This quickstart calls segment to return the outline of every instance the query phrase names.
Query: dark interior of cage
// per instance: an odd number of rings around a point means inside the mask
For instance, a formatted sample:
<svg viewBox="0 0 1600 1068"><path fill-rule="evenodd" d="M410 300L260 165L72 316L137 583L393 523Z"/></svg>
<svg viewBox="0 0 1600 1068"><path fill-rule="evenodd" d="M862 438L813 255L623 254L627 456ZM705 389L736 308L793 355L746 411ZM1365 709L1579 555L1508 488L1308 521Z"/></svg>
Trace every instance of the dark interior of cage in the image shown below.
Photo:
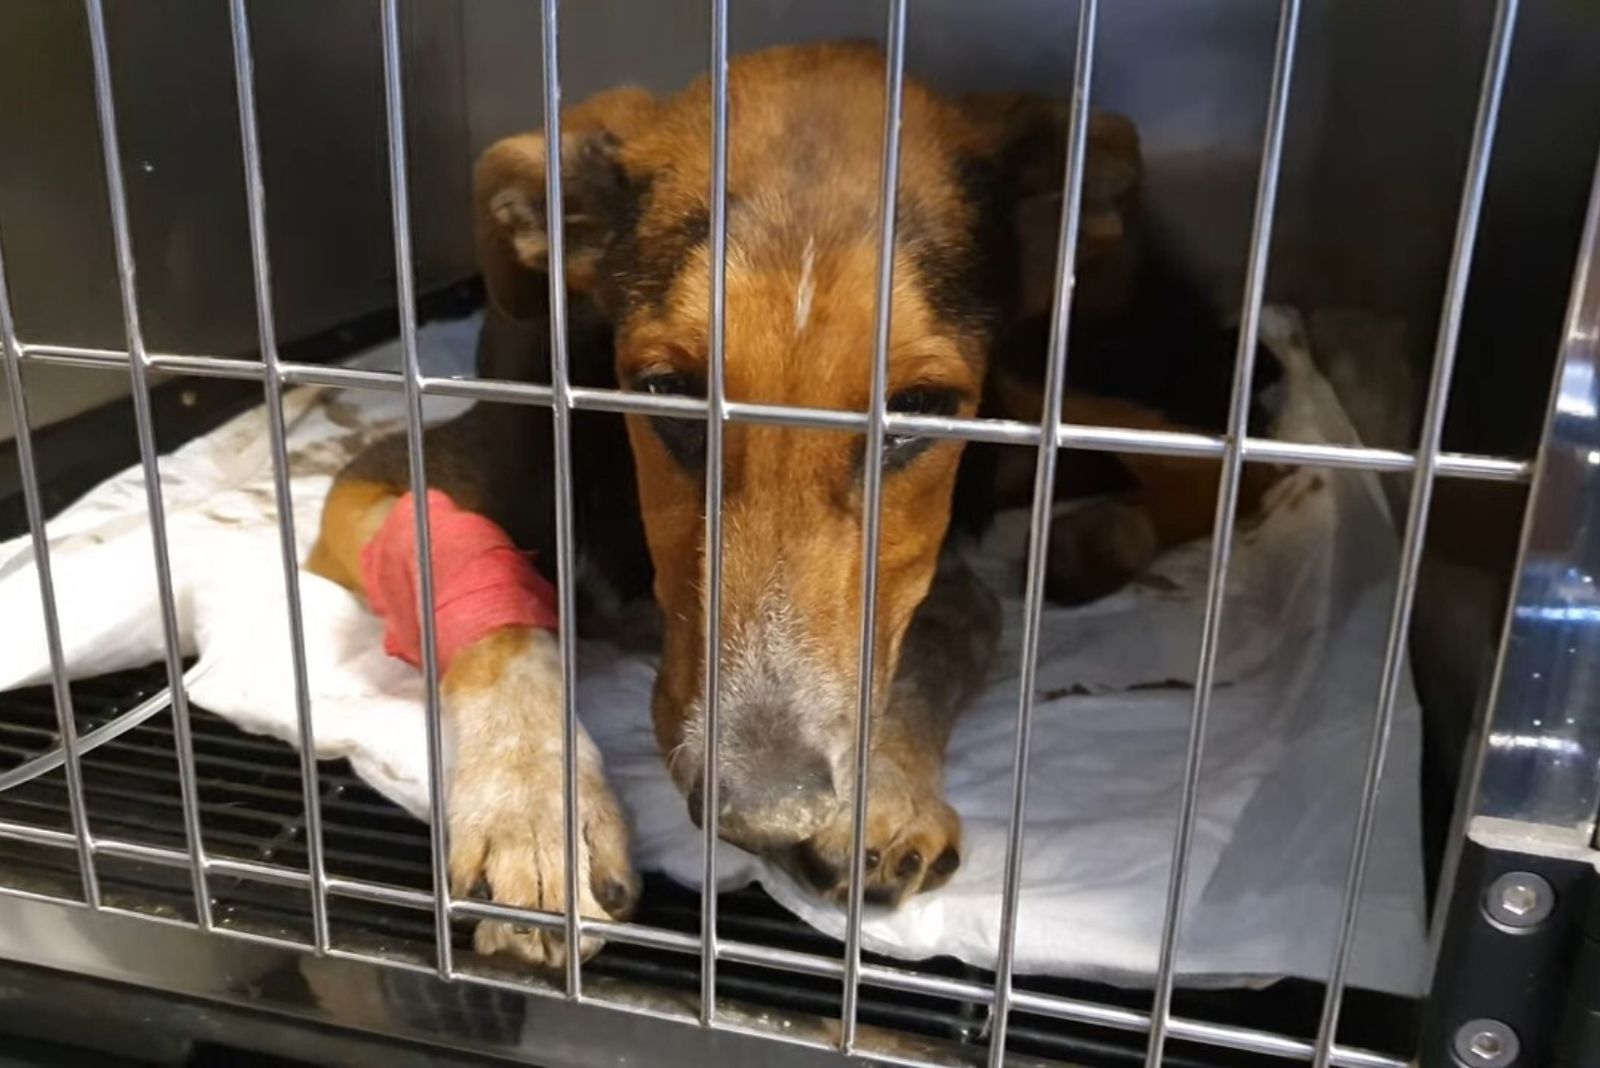
<svg viewBox="0 0 1600 1068"><path fill-rule="evenodd" d="M1435 0L1415 5L1308 3L1283 160L1267 296L1306 314L1313 353L1368 446L1413 449L1432 360L1493 4ZM1459 342L1443 448L1525 460L1535 455L1595 150L1600 91L1595 25L1569 5L1527 10L1512 59ZM256 40L278 331L286 360L330 363L396 335L376 31L366 4L259 6ZM224 7L168 0L108 10L143 316L151 350L255 358L257 343ZM1277 6L1141 2L1104 7L1094 100L1137 121L1147 160L1146 210L1154 237L1227 315L1242 291ZM124 348L80 14L72 5L21 4L0 15L0 227L20 335L51 344ZM445 319L479 308L467 212L470 157L496 135L539 125L535 5L405 5L419 316ZM1421 777L1424 867L1432 901L1488 684L1515 556L1525 486L1439 478L1408 647L1425 721ZM307 848L298 755L192 707L196 780L205 847L211 856L307 869ZM912 18L910 69L942 85L1058 91L1070 82L1072 22L1047 4L1001 4L982 28L940 3ZM51 515L138 458L125 377L29 364L26 372L44 509ZM172 721L165 711L97 744L81 758L88 813L95 834L182 850L186 844ZM618 4L571 5L563 48L567 100L624 79L669 89L704 69L704 16L694 4L651 5L633 30L610 24ZM329 874L427 891L431 887L428 831L335 760L321 766L323 838ZM1291 978L1257 990L1176 990L1175 1015L1310 1038L1322 1007L1322 984ZM165 452L261 402L259 383L187 377L159 381L152 396L157 445ZM986 1043L985 1006L886 989L866 981L859 1009L863 1023L961 1045ZM333 944L428 963L433 957L430 912L330 896ZM1009 1049L1093 1066L1141 1063L1142 1034L1016 1013ZM219 875L209 882L218 925L310 941L306 892ZM725 961L719 969L719 995L756 1008L837 1017L839 981ZM591 991L633 985L694 997L701 981L697 956L613 943L584 967ZM839 959L844 949L751 888L723 897L720 936ZM104 854L97 859L106 902L137 911L192 918L190 877L181 869ZM734 17L735 51L796 37L881 35L877 18L833 4L803 15L771 2ZM154 666L72 683L79 738L90 738L169 684ZM58 746L52 692L45 687L0 694L0 772ZM1350 989L1340 1041L1402 1055L1409 1050L1419 1007L1407 999ZM0 884L70 898L81 893L73 851L0 837ZM0 793L0 819L69 832L72 827L60 768ZM635 921L698 935L699 895L653 875ZM1077 980L1019 975L1016 988L1145 1010L1150 993ZM14 444L0 441L0 539L27 530ZM1165 1064L1243 1065L1281 1061L1173 1041ZM993 975L951 959L878 962L986 984ZM469 960L470 925L456 927L459 966L514 977L514 968ZM1408 476L1392 474L1383 487L1402 514Z"/></svg>

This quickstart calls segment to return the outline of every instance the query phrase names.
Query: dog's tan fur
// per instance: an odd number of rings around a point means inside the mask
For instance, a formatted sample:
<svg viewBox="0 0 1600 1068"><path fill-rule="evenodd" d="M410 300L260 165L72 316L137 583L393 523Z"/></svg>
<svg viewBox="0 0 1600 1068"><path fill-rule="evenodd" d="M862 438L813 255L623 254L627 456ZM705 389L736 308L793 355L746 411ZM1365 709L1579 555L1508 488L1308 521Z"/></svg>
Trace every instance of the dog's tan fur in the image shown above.
<svg viewBox="0 0 1600 1068"><path fill-rule="evenodd" d="M881 56L864 45L779 48L732 62L725 382L732 400L862 411L868 401L875 302L884 77ZM1014 94L949 100L910 80L905 85L888 380L889 396L939 395L954 415L972 416L979 407L1035 420L1039 394L990 367L1000 318L1044 313L1051 293L1064 131L1061 109ZM959 861L960 821L943 798L942 767L951 721L985 673L999 625L994 598L964 571L941 560L963 445L939 440L884 476L876 635L875 726L866 841L869 897L889 904L944 882ZM708 357L710 260L704 229L710 186L709 84L703 79L667 100L628 87L604 93L562 114L566 287L610 324L616 379L625 389L663 380L703 381ZM736 423L725 429L723 613L725 676L737 676L742 655L771 675L774 656L800 663L820 711L808 710L837 767L847 767L860 606L860 436ZM452 880L458 894L485 880L497 901L559 910L562 906L559 678L548 634L507 628L461 653L443 683L459 751L450 791ZM662 752L675 755L697 739L703 668L703 481L647 416L627 417L644 533L666 631L652 714ZM1055 547L1063 591L1074 597L1127 581L1161 548L1209 528L1216 480L1180 462L1129 457L1134 493L1084 520L1064 523ZM544 139L532 133L499 142L481 157L475 180L477 239L495 323L540 321L548 301ZM1100 115L1093 125L1079 268L1079 315L1118 315L1133 271L1127 236L1139 175L1137 139L1127 121ZM405 490L401 467L356 463L332 489L309 568L359 591L361 550ZM582 737L584 915L625 915L636 894L621 814L587 737ZM825 893L842 891L850 841L848 783L833 803L783 817L784 857ZM508 949L535 963L558 964L564 951L557 937L486 923L477 934L480 950ZM1169 421L1133 403L1073 397L1067 419L1166 429ZM1015 208L997 233L965 176L975 167L1002 177ZM490 507L473 478L440 481L463 507ZM668 763L686 793L699 758ZM457 466L475 462L446 440L442 448ZM787 644L777 653L756 648L782 630ZM994 267L992 244L1015 261Z"/></svg>

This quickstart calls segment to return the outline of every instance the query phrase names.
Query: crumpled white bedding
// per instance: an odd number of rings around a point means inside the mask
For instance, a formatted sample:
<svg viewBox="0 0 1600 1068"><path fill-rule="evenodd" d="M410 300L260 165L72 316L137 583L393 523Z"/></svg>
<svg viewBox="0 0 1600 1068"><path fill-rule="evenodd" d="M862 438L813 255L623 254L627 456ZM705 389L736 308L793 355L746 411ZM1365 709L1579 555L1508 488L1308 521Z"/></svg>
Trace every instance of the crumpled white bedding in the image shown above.
<svg viewBox="0 0 1600 1068"><path fill-rule="evenodd" d="M1229 582L1178 968L1185 985L1258 985L1286 975L1320 979L1328 968L1393 584L1396 539L1373 478L1357 472L1298 471L1277 488L1268 515L1238 537ZM1044 609L1016 969L1148 986L1154 973L1189 718L1208 546L1198 542L1166 555L1141 583L1093 606ZM180 635L199 661L191 673L191 700L249 730L296 742L293 690L266 425L259 407L161 459ZM948 794L965 821L964 863L949 885L892 913L867 910L865 948L908 959L948 953L979 967L993 965L997 941L1016 708L1024 518L1003 515L973 562L1005 595L1007 625L994 679L954 732L948 767ZM421 818L428 812L420 676L381 652L380 626L348 592L307 573L300 576L318 753L345 759L376 788ZM66 658L73 678L139 665L159 658L160 632L141 472L136 466L101 485L48 524ZM579 711L633 820L636 863L694 887L701 881L701 840L663 769L647 718L653 659L591 641L579 645ZM1355 984L1402 994L1417 993L1425 950L1419 808L1420 714L1408 674L1399 697L1351 974ZM333 473L364 443L400 425L398 395L296 388L287 395L297 543L307 553ZM1328 385L1314 372L1295 315L1269 308L1262 334L1286 367L1279 432L1295 440L1356 441ZM0 544L0 690L45 681L49 665L27 537ZM724 890L754 880L817 929L840 935L845 918L754 858L721 844L718 881ZM425 326L420 346L429 374L471 374L477 320ZM395 367L392 343L363 355L361 366ZM460 412L467 402L428 400L429 421Z"/></svg>

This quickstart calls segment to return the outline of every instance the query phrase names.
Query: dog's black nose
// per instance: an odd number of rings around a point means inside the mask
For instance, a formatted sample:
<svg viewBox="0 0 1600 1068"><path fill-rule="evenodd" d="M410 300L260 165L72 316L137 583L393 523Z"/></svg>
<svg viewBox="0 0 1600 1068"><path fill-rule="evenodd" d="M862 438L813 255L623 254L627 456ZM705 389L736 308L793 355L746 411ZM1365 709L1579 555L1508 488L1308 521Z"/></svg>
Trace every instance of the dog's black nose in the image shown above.
<svg viewBox="0 0 1600 1068"><path fill-rule="evenodd" d="M840 802L830 762L822 753L804 749L796 751L775 747L749 760L723 761L718 778L718 832L722 838L749 851L760 853L793 845L812 836L836 812ZM688 794L689 813L696 826L702 826L703 778L698 775Z"/></svg>

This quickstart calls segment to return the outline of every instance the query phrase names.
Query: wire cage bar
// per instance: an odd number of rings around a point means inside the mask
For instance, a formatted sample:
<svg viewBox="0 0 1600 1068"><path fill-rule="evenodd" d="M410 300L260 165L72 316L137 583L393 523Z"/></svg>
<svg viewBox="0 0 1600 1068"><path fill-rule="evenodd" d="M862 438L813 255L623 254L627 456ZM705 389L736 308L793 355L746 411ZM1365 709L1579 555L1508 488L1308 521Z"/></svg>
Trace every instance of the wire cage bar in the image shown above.
<svg viewBox="0 0 1600 1068"><path fill-rule="evenodd" d="M1071 423L1064 421L1059 429L1059 449L1201 458L1222 457L1227 443L1224 435ZM1274 465L1302 465L1385 473L1413 472L1417 455L1406 450L1245 437L1240 450L1246 462ZM883 427L889 435L1036 447L1041 437L1039 425L1003 418L927 416L888 412ZM709 403L699 398L639 393L607 388L573 386L569 392L572 409L705 420ZM724 405L725 422L861 432L868 426L865 413L800 406L785 406L727 400ZM422 376L422 394L549 407L553 406L551 386L487 378ZM388 372L283 361L280 367L286 384L402 392L402 377ZM1473 481L1527 483L1533 467L1530 460L1470 453L1440 452L1434 475ZM148 355L149 367L168 374L259 382L264 372L255 362L207 355L158 353ZM18 341L21 362L56 366L126 369L129 357L123 351Z"/></svg>
<svg viewBox="0 0 1600 1068"><path fill-rule="evenodd" d="M1080 0L1062 198L1062 209L1056 255L1056 273L1040 435L1035 464L1026 570L1018 703L1011 771L1011 791L989 1051L990 1068L998 1068L1004 1061L1013 990L1012 983L1021 883L1032 721L1036 694L1040 629L1045 593L1045 574L1052 518L1058 453L1054 444L1060 433L1069 344L1068 340L1087 154L1098 0Z"/></svg>
<svg viewBox="0 0 1600 1068"><path fill-rule="evenodd" d="M705 573L704 759L702 773L703 877L701 893L701 1021L704 1026L716 1025L717 923L717 830L719 814L721 608L722 602L722 519L724 486L723 453L726 412L725 377L728 144L728 0L711 0L711 31L710 54L712 158L709 229L710 273L710 330L708 346L705 534L704 564Z"/></svg>
<svg viewBox="0 0 1600 1068"><path fill-rule="evenodd" d="M1499 0L1485 65L1440 318L1432 368L1396 576L1396 590L1389 625L1360 802L1342 897L1338 928L1313 1061L1314 1068L1326 1068L1330 1063L1357 925L1382 772L1388 748L1397 694L1402 683L1410 624L1428 524L1428 518L1472 262L1518 11L1518 0Z"/></svg>
<svg viewBox="0 0 1600 1068"><path fill-rule="evenodd" d="M83 741L78 738L75 713L62 650L60 621L55 601L50 548L46 532L20 355L6 277L3 250L0 250L0 356L3 360L17 444L17 456L39 588L50 666L52 694L60 740L59 764L51 764L48 754L0 775L0 790L57 766L64 765L68 786L68 799L84 899L92 909L100 906L100 886L93 858L89 821L85 805L80 758Z"/></svg>
<svg viewBox="0 0 1600 1068"><path fill-rule="evenodd" d="M540 11L543 76L543 111L545 118L546 217L549 231L548 266L551 339L550 368L553 393L556 487L556 540L560 628L559 633L562 697L564 852L566 868L566 978L568 998L576 1000L581 996L580 920L577 909L579 881L577 760L579 728L576 697L574 561L572 504L573 490L571 439L571 385L568 360L561 147L561 101L557 0L543 0Z"/></svg>
<svg viewBox="0 0 1600 1068"><path fill-rule="evenodd" d="M853 766L851 856L846 920L844 993L839 1047L845 1053L853 1052L856 1046L861 958L861 935L865 866L865 844L871 750L876 625L888 356L891 327L907 19L907 0L888 0L888 38L881 175L874 328L867 428L864 445L862 507L862 552L857 693L857 716Z"/></svg>
<svg viewBox="0 0 1600 1068"><path fill-rule="evenodd" d="M449 980L454 970L450 931L451 895L448 860L448 828L443 757L441 680L435 620L435 593L429 518L423 414L422 372L418 348L406 143L398 0L382 0L381 17L387 151L396 278L398 326L401 340L405 405L405 431L416 536L419 615L426 709L426 732L431 861L434 892L436 964L440 977Z"/></svg>
<svg viewBox="0 0 1600 1068"><path fill-rule="evenodd" d="M1241 312L1241 320L1229 403L1227 440L1223 454L1213 523L1207 582L1182 789L1164 911L1146 1068L1161 1068L1181 933L1210 705L1214 691L1225 594L1232 551L1244 460L1241 445L1248 433L1250 397L1266 281L1300 13L1299 0L1284 0L1280 9L1272 79Z"/></svg>
<svg viewBox="0 0 1600 1068"><path fill-rule="evenodd" d="M157 457L148 372L135 278L136 268L122 167L103 7L100 0L85 0L93 71L96 106L125 332L129 354L128 365L150 527L173 724L178 741L178 768L183 800L185 832L191 859L194 905L201 929L209 931L214 925L205 867L205 849L201 829L187 693L185 689L159 467Z"/></svg>
<svg viewBox="0 0 1600 1068"><path fill-rule="evenodd" d="M51 665L59 749L0 774L0 791L64 767L71 816L70 832L0 819L0 839L76 852L85 903L92 909L172 921L105 904L97 872L97 857L152 864L188 873L199 931L276 948L381 967L425 971L445 981L506 988L537 996L612 1005L603 992L586 991L581 947L588 937L699 958L698 1024L710 1032L745 1029L718 1010L718 962L756 966L840 982L837 1053L897 1062L861 1041L861 989L866 986L984 1006L989 1012L988 1063L1003 1064L1013 1012L1146 1035L1146 1068L1159 1068L1171 1039L1284 1059L1308 1060L1317 1068L1402 1068L1398 1057L1337 1044L1338 1026L1435 478L1528 482L1534 465L1517 459L1440 449L1469 273L1519 1L1499 0L1486 62L1418 446L1410 451L1250 437L1249 405L1301 12L1300 0L1281 0L1226 431L1217 435L1068 423L1062 409L1086 161L1098 0L1080 0L1044 398L1040 422L924 416L887 411L887 395L908 0L889 0L871 398L865 412L757 404L730 400L725 391L729 85L728 0L710 0L710 355L706 397L655 396L571 382L565 278L558 0L540 0L541 87L545 130L551 385L425 374L418 347L399 0L381 0L386 147L402 368L399 374L310 364L282 359L275 319L251 39L245 0L229 0L234 70L261 361L146 350L137 291L102 0L84 0L125 333L126 349L69 346L19 340L0 258L0 331ZM1172 1013L1208 714L1213 694L1234 518L1246 463L1332 467L1409 476L1412 487L1337 935L1315 1039L1205 1021ZM1013 987L1044 573L1061 450L1217 459L1221 464L1183 780L1153 998L1149 1012ZM992 984L885 966L862 959L863 885L874 697L877 576L886 434L1035 448L1018 695L999 945ZM861 599L852 795L852 849L842 960L719 936L716 881L725 431L731 423L847 431L864 434ZM572 414L580 410L705 420L703 880L697 934L581 915ZM451 894L440 666L435 635L424 418L427 397L501 402L549 408L554 423L566 906L559 913L458 897ZM431 892L328 872L305 646L283 394L291 385L402 393L410 488L415 503L429 791ZM287 604L308 856L306 869L208 854L203 829L157 454L150 373L257 382L263 387ZM79 735L62 646L23 372L31 364L126 371L131 383L161 609L167 687L115 721ZM80 758L160 712L170 710L178 758L185 850L97 835L90 829ZM516 923L562 933L567 949L561 988L514 982L455 966L451 927L456 920ZM334 946L328 919L330 899L357 900L431 914L435 964ZM310 943L227 926L214 916L211 878L236 878L308 893L312 920ZM76 905L22 888L0 887L0 895Z"/></svg>
<svg viewBox="0 0 1600 1068"><path fill-rule="evenodd" d="M282 402L283 382L273 313L270 257L267 243L265 196L257 123L249 21L243 0L231 0L229 11L245 173L251 251L264 389L285 588L305 812L314 942L318 953L326 953L330 942L325 884L327 876L323 845L319 781L307 668L287 439Z"/></svg>

